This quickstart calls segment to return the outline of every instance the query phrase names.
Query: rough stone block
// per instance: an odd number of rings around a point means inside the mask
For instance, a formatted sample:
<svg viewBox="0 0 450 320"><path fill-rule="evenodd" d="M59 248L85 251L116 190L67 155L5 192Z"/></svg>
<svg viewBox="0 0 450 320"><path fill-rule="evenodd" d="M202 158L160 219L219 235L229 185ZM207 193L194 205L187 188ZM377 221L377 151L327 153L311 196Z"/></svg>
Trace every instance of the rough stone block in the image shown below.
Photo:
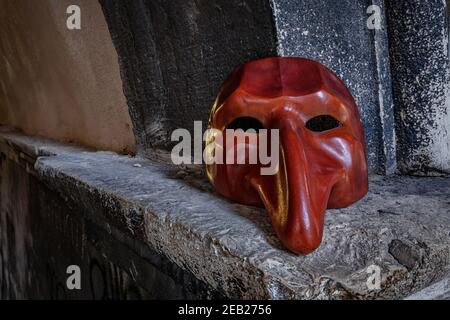
<svg viewBox="0 0 450 320"><path fill-rule="evenodd" d="M397 147L398 167L401 172L406 174L427 175L444 175L450 173L450 88L449 11L448 1L435 0L427 1L413 0L407 1L387 0L389 27L389 37L395 111L397 130Z"/></svg>
<svg viewBox="0 0 450 320"><path fill-rule="evenodd" d="M154 160L126 157L107 152L92 152L17 135L3 133L2 139L12 145L44 155L37 160L35 168L38 179L63 198L74 203L100 228L118 230L111 237L127 237L166 257L180 268L225 296L235 298L313 299L404 298L441 279L449 272L450 256L450 205L448 197L450 178L424 178L372 176L368 195L361 201L347 209L331 210L327 213L323 244L318 250L308 256L298 256L285 251L277 240L264 210L231 203L212 193L211 188L197 168L179 168L167 166L162 153ZM369 287L367 283L372 265L380 267L380 289Z"/></svg>

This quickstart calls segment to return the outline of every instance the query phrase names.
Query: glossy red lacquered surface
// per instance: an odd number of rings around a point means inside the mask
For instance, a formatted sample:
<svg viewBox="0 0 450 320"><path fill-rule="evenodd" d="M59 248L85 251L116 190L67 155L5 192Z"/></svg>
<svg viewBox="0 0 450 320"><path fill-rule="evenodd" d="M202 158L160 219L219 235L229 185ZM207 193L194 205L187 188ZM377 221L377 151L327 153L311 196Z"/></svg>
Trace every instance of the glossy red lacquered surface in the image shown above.
<svg viewBox="0 0 450 320"><path fill-rule="evenodd" d="M296 253L307 254L318 248L322 240L325 212L326 208L343 208L362 198L368 190L368 181L363 129L361 124L357 106L349 91L340 79L320 63L302 58L287 58L275 57L250 62L238 67L224 83L213 107L210 118L210 128L223 131L237 118L248 117L258 120L265 129L279 129L280 144L279 151L280 162L277 173L273 175L261 175L260 170L261 164L215 164L207 165L208 176L217 191L225 197L242 204L264 206L267 210L276 233L285 247ZM340 126L325 130L311 130L307 125L313 118L326 115L340 121ZM231 145L221 144L226 156L231 148L257 148L248 140L238 146L235 140Z"/></svg>

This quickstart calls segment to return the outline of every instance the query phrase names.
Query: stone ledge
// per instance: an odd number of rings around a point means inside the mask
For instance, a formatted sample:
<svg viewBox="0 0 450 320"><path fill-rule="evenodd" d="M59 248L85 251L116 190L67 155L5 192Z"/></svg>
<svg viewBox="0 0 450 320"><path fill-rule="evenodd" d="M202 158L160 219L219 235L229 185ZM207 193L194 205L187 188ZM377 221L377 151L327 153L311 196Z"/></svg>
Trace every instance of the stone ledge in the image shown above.
<svg viewBox="0 0 450 320"><path fill-rule="evenodd" d="M361 201L347 209L327 210L325 234L321 248L309 256L296 256L282 249L273 232L264 210L231 203L214 194L208 184L195 169L181 169L153 160L123 156L108 152L97 152L3 131L0 135L0 145L4 148L10 147L21 150L27 159L37 159L34 165L35 175L64 198L75 202L85 210L88 217L105 230L112 228L132 237L167 257L182 268L228 297L237 298L308 299L316 298L331 299L354 298L401 298L406 297L442 279L450 271L450 178L424 178L371 176L369 194ZM370 290L367 286L367 267L374 264L381 268L381 290Z"/></svg>

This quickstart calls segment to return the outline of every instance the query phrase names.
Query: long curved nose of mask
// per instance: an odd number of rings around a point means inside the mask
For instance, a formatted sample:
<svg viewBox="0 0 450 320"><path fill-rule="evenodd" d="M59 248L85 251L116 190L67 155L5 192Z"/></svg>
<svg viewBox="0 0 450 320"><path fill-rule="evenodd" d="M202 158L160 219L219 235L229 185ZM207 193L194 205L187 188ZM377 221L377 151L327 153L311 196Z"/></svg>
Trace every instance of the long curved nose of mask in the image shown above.
<svg viewBox="0 0 450 320"><path fill-rule="evenodd" d="M307 254L318 248L322 240L325 212L332 187L335 183L339 170L334 163L324 164L324 158L317 159L318 154L305 148L303 134L296 121L284 118L275 126L279 128L280 144L279 169L275 175L261 175L249 177L250 183L257 191L270 217L275 230L282 243L290 250L296 253Z"/></svg>

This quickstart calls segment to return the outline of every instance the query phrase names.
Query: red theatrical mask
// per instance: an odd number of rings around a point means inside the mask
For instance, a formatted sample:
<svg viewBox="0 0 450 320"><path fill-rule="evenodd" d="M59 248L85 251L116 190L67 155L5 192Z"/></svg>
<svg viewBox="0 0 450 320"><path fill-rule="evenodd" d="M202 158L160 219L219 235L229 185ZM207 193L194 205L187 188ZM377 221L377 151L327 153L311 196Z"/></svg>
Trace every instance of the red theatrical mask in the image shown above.
<svg viewBox="0 0 450 320"><path fill-rule="evenodd" d="M255 164L226 164L225 160L235 149L251 150L259 147L252 139L233 139L231 143L215 141L215 152L222 148L224 162L206 165L208 178L220 194L238 203L265 207L278 237L286 248L296 253L307 254L317 249L322 241L325 209L345 207L361 199L368 192L368 178L363 131L357 106L349 91L340 79L320 63L303 58L273 57L247 63L235 69L223 85L211 112L209 127L225 134L225 129L279 129L279 160L276 174L262 175L260 169L265 166L259 161ZM256 133L257 141L261 137ZM269 139L268 144L274 143Z"/></svg>

